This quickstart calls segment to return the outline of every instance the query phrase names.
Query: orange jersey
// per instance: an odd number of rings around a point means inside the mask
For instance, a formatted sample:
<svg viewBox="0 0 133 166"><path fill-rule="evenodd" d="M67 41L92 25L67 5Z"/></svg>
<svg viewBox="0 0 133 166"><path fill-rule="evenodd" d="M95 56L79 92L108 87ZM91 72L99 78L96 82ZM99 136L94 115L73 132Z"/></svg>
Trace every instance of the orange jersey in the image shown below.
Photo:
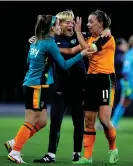
<svg viewBox="0 0 133 166"><path fill-rule="evenodd" d="M89 58L89 64L88 73L90 74L94 74L103 73L108 74L115 73L114 63L115 47L115 41L113 36L111 36L111 38L102 46L102 50L97 52L96 53L92 55L93 56ZM88 40L88 44L93 44L91 43L97 40L97 38L91 37L90 37Z"/></svg>

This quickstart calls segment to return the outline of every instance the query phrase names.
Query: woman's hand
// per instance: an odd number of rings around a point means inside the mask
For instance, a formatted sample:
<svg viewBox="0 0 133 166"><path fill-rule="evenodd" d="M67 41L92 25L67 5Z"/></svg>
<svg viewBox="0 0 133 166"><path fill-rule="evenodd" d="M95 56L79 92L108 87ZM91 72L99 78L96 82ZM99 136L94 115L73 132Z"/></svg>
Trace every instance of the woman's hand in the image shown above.
<svg viewBox="0 0 133 166"><path fill-rule="evenodd" d="M27 41L31 44L34 43L36 39L36 38L37 37L33 36Z"/></svg>

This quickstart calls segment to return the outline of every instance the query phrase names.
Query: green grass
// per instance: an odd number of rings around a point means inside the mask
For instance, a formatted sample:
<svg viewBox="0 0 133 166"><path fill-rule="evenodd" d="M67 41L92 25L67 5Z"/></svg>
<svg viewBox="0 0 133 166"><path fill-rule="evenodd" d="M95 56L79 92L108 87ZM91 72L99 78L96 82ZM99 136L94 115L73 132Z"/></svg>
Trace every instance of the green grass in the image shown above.
<svg viewBox="0 0 133 166"><path fill-rule="evenodd" d="M121 129L117 131L117 144L119 151L119 162L115 165L124 166L133 166L133 119L129 118L130 119L123 119L120 124L121 128ZM73 148L73 128L71 118L64 118L64 119L61 132L61 136L59 145L56 160L58 161L54 164L50 164L50 166L56 166L54 165L63 166L71 166L71 160ZM24 118L20 117L1 117L0 120L0 166L13 166L17 164L11 163L7 160L7 152L4 147L3 144L6 140L12 139L15 135L18 129L23 122ZM40 158L43 154L47 152L48 143L49 127L49 123L46 128L39 132L32 138L30 139L24 147L22 153L24 154L23 159L31 165L36 166L43 165L41 164L36 164L32 163L32 160L39 157ZM97 137L94 149L93 158L93 166L108 166L108 146L107 141L104 136L103 131L98 131L97 133Z"/></svg>

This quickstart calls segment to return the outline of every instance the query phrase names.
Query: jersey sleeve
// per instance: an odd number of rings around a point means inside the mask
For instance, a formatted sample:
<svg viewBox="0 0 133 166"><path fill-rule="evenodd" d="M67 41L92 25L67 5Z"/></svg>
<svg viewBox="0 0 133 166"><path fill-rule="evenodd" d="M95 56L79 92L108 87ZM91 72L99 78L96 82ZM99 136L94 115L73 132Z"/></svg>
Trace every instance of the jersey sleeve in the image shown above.
<svg viewBox="0 0 133 166"><path fill-rule="evenodd" d="M65 61L63 57L60 53L59 49L56 43L51 41L52 42L49 42L47 50L50 54L60 67L61 67L66 70L76 63L83 58L83 55L80 53L75 56L76 57L70 58L70 59Z"/></svg>

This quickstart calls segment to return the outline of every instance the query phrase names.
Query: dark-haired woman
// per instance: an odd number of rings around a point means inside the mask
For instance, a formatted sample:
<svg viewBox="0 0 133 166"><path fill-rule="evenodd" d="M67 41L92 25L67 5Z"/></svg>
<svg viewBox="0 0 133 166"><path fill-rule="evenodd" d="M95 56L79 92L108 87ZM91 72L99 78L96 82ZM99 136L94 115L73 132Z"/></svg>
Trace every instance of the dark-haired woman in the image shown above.
<svg viewBox="0 0 133 166"><path fill-rule="evenodd" d="M100 10L96 10L96 11L91 13L88 18L88 23L87 25L91 36L86 43L81 32L81 18L78 17L77 19L75 28L80 45L84 49L86 48L91 44L90 50L95 50L96 52L92 54L92 55L89 59L89 65L87 74L87 78L84 92L85 92L84 100L85 122L84 136L83 140L84 146L84 156L78 161L72 163L77 164L81 164L92 163L92 154L96 136L95 124L97 116L98 115L100 121L104 129L104 132L109 144L109 163L113 164L118 161L118 150L116 146L116 131L110 119L114 100L115 88L115 75L114 62L115 46L115 42L113 36L108 37L104 37L100 34L103 30L111 25L111 21L107 14Z"/></svg>

